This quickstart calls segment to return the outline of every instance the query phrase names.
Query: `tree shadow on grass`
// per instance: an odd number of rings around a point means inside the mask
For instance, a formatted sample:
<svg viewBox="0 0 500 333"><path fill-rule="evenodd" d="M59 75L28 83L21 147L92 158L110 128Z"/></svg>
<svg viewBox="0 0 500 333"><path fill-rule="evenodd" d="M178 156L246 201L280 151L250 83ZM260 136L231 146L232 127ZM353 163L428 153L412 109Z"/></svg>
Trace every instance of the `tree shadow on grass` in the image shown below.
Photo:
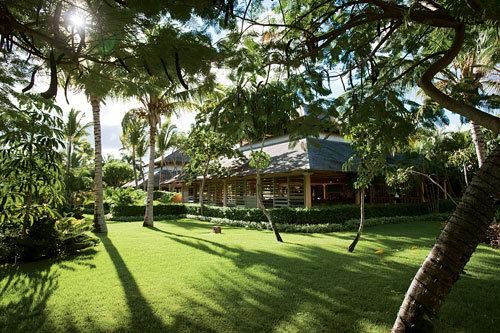
<svg viewBox="0 0 500 333"><path fill-rule="evenodd" d="M131 318L129 324L121 329L133 332L160 332L169 331L169 327L156 315L153 308L148 302L141 292L137 283L122 257L110 238L106 235L97 235L100 239L111 259L115 267L119 279L122 285L124 291L129 312ZM195 331L203 330L203 327L190 325L190 328Z"/></svg>
<svg viewBox="0 0 500 333"><path fill-rule="evenodd" d="M33 327L38 327L47 326L46 323L47 314L45 310L47 302L58 287L58 280L59 274L51 270L52 262L33 265L31 263L20 265L13 265L6 268L2 267L0 275L0 285L3 285L0 290L0 330L4 332L27 332L31 331ZM9 296L9 290L15 291L13 297Z"/></svg>
<svg viewBox="0 0 500 333"><path fill-rule="evenodd" d="M175 328L182 328L183 322L206 324L211 330L221 326L228 331L250 332L261 331L337 331L356 332L374 329L390 330L404 295L418 267L414 262L409 263L404 260L391 260L392 253L376 254L374 250L381 246L406 248L411 246L428 247L434 242L435 228L426 229L422 237L416 237L410 232L394 231L404 239L392 240L386 234L386 228L376 229L366 234L363 245L354 255L334 250L318 246L288 246L278 253L256 249L246 249L219 243L217 239L209 240L202 236L181 235L152 227L173 242L213 255L230 260L234 263L234 270L220 269L213 265L205 273L203 279L210 282L195 290L204 296L193 297L191 292L186 292L182 300L192 311L176 315ZM479 328L446 312L446 317L439 320L438 325L445 330L472 331ZM468 277L461 288L479 288L485 281ZM488 311L488 320L493 320L496 324L483 324L482 330L492 329L499 321L493 310ZM460 298L453 297L446 301L455 306L460 306ZM480 292L469 301L481 304ZM214 318L210 324L201 323L199 318ZM325 237L332 237L332 244L337 234Z"/></svg>

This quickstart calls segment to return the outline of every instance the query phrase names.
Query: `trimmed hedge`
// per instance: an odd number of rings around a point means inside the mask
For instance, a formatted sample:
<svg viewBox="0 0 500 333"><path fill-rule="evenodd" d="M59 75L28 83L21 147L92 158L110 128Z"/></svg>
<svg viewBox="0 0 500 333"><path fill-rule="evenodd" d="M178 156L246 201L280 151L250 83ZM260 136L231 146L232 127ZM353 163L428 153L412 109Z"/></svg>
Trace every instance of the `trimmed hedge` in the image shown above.
<svg viewBox="0 0 500 333"><path fill-rule="evenodd" d="M276 224L276 228L280 232L319 233L324 233L344 231L355 230L359 228L359 218L357 219L351 219L342 224L333 223L311 224ZM365 227L388 224L395 224L409 222L420 222L429 221L441 223L449 219L451 213L440 213L428 214L420 216L406 216L384 217L371 218L365 220ZM221 218L207 217L191 215L187 215L186 217L216 224L243 227L250 229L263 230L271 230L269 223L265 222L256 222L232 220Z"/></svg>
<svg viewBox="0 0 500 333"><path fill-rule="evenodd" d="M339 205L319 208L284 208L268 209L275 222L279 224L292 224L296 225L317 224L342 224L351 219L359 219L359 205ZM365 211L366 219L379 217L410 216L425 215L430 213L429 205L425 203L413 203L411 204L369 204L365 205ZM236 221L257 222L267 222L266 218L260 209L256 208L247 208L221 207L204 205L205 217L219 218ZM169 204L158 204L154 206L154 215L179 215L184 214L200 216L200 206L196 204L181 204L171 203ZM145 214L145 206L140 205L129 205L127 206L118 206L114 207L111 213L116 217L127 216L140 216ZM445 212L453 210L455 206L451 201L445 200L441 200L440 205L440 212Z"/></svg>

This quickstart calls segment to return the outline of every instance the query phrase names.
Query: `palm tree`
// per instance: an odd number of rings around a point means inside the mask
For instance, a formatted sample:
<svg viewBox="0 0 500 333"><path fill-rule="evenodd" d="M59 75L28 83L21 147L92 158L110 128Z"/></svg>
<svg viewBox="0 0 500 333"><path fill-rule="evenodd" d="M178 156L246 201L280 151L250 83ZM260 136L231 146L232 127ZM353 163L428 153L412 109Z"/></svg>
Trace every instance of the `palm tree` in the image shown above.
<svg viewBox="0 0 500 333"><path fill-rule="evenodd" d="M71 108L70 112L68 113L67 120L64 124L64 134L67 141L67 152L66 173L69 173L71 165L71 158L73 145L77 142L80 138L89 134L86 130L93 124L91 123L82 124L82 120L84 116L82 111Z"/></svg>
<svg viewBox="0 0 500 333"><path fill-rule="evenodd" d="M140 174L140 176L142 180L143 189L146 190L146 184L144 172L143 159L146 155L148 148L148 143L147 145L148 138L146 134L142 135L137 143L136 148L136 157L139 161L139 166L138 166Z"/></svg>
<svg viewBox="0 0 500 333"><path fill-rule="evenodd" d="M154 179L154 166L156 139L157 126L161 126L161 117L162 115L170 119L172 115L178 115L182 111L190 111L198 108L198 106L190 101L194 90L190 91L183 91L179 92L167 89L162 95L151 93L139 98L142 106L133 110L137 115L147 120L150 128L149 135L149 164L147 190L147 203L143 226L149 227L153 227L153 201Z"/></svg>
<svg viewBox="0 0 500 333"><path fill-rule="evenodd" d="M104 217L103 195L102 174L102 152L101 137L100 114L100 105L101 101L100 98L95 95L89 95L89 99L92 106L93 119L95 148L95 157L94 162L95 166L94 181L94 222L93 220L94 231L98 233L107 233L107 226Z"/></svg>
<svg viewBox="0 0 500 333"><path fill-rule="evenodd" d="M475 36L474 43L468 46L465 51L457 56L451 66L442 72L437 86L452 93L458 91L465 103L474 106L491 107L491 101L483 96L488 96L491 91L499 92L500 88L498 81L500 75L499 60L494 56L498 46L495 40L497 35L488 31L476 31ZM471 133L477 156L479 169L486 158L486 148L483 135L480 126L470 119Z"/></svg>
<svg viewBox="0 0 500 333"><path fill-rule="evenodd" d="M122 143L131 149L132 155L132 164L134 172L135 188L138 188L138 183L136 161L136 156L137 148L140 142L144 141L145 132L147 124L144 119L139 118L133 110L129 110L124 116L121 123L122 129Z"/></svg>
<svg viewBox="0 0 500 333"><path fill-rule="evenodd" d="M157 138L157 149L160 154L161 158L160 167L159 184L159 188L161 191L161 186L163 179L164 156L166 151L171 147L173 142L174 136L176 132L177 127L175 125L171 125L171 121L168 117L167 120L161 127L158 133Z"/></svg>

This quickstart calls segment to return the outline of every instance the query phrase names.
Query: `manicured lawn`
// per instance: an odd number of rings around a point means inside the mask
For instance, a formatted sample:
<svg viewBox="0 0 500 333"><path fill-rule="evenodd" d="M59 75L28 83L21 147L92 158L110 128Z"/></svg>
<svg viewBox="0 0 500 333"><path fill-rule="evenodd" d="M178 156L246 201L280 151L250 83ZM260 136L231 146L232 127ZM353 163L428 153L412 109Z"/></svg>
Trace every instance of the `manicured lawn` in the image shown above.
<svg viewBox="0 0 500 333"><path fill-rule="evenodd" d="M313 234L283 234L284 244L276 242L271 232L224 227L222 235L209 235L211 224L190 220L155 222L156 229L143 228L140 223L109 223L109 236L101 236L102 244L97 248L67 260L49 260L0 267L0 332L65 331L75 332L108 331L114 332L183 331L256 332L284 331L301 332L366 332L389 331L411 279L429 251L441 227L437 222L390 225L368 228L353 255L345 251L355 233ZM495 332L500 325L498 298L500 294L500 252L481 245L446 301L437 324L437 332Z"/></svg>

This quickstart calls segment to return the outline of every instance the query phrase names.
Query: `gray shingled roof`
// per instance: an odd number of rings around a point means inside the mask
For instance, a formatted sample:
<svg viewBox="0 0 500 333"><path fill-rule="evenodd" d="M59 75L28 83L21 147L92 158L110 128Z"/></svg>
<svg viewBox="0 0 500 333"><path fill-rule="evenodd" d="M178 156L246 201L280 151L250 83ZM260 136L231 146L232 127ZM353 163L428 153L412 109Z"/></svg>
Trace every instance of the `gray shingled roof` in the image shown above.
<svg viewBox="0 0 500 333"><path fill-rule="evenodd" d="M353 154L349 143L331 140L317 140L320 146L319 149L315 147L311 139L302 139L290 145L290 141L280 142L263 147L264 152L270 155L271 159L268 167L261 171L267 174L288 172L300 170L335 171L342 171L342 166ZM237 165L233 159L223 164L233 169L230 176L245 176L255 174L255 168L250 167L248 162L242 165ZM249 156L250 152L249 148L244 149L245 156Z"/></svg>

